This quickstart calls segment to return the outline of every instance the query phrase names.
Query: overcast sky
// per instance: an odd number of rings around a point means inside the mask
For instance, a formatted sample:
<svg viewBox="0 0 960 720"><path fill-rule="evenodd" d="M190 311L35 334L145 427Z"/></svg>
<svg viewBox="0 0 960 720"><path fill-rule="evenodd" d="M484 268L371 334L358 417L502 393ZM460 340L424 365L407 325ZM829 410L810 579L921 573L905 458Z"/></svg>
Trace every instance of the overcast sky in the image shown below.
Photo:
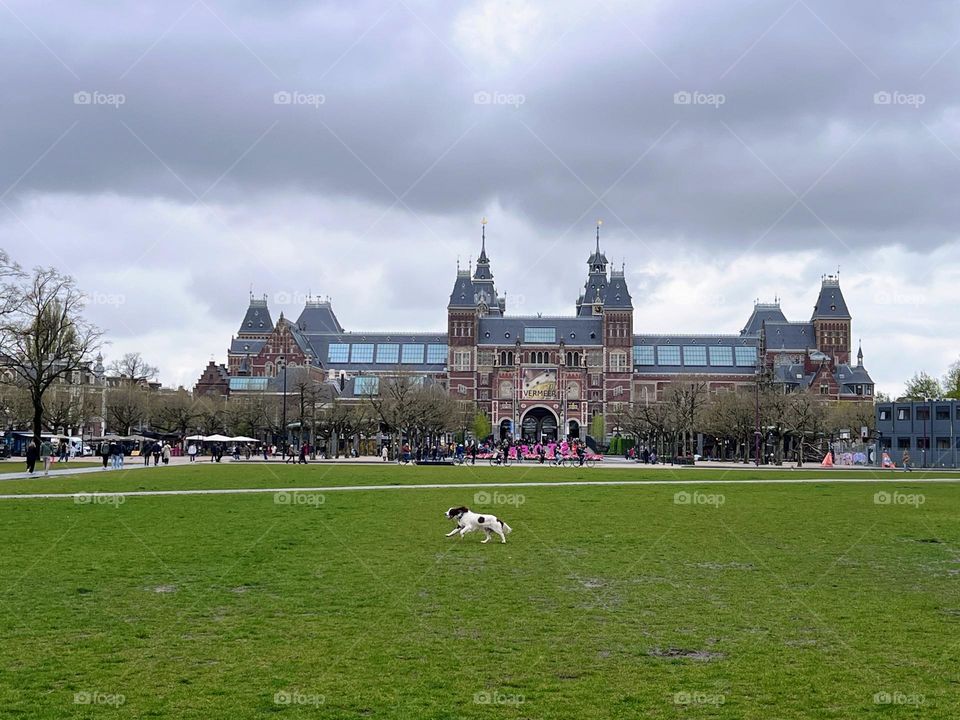
<svg viewBox="0 0 960 720"><path fill-rule="evenodd" d="M780 297L788 319L808 320L823 274L838 271L877 388L895 394L917 368L939 375L960 355L956 288L960 287L957 190L960 179L960 3L935 0L801 0L681 2L522 0L431 1L145 0L120 5L28 0L0 0L0 245L26 266L54 264L73 274L90 297L89 316L108 331L107 359L135 350L160 368L164 384L191 386L211 357L223 363L252 291L268 296L273 314L298 315L307 294L328 296L347 330L442 330L458 257L464 265L479 251L480 217L488 217L488 249L498 289L508 295L508 312L569 314L583 285L596 219L603 218L602 247L613 263L625 262L638 332L738 332L758 299Z"/></svg>

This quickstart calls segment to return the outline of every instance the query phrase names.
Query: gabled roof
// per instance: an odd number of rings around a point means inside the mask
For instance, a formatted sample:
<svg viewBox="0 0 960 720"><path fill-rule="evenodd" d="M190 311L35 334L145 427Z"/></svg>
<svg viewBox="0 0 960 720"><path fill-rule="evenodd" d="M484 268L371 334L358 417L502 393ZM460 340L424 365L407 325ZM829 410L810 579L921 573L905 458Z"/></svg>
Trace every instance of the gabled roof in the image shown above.
<svg viewBox="0 0 960 720"><path fill-rule="evenodd" d="M840 288L839 278L835 276L825 276L822 280L822 287L813 312L812 319L852 319Z"/></svg>

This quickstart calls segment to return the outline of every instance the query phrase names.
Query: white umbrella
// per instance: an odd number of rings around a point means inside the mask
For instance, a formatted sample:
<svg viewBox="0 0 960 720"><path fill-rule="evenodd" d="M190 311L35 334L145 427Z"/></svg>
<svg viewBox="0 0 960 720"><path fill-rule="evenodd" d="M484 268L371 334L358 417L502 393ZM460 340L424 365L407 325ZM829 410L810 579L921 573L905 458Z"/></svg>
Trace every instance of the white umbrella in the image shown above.
<svg viewBox="0 0 960 720"><path fill-rule="evenodd" d="M229 439L232 441L237 442L257 442L257 440L253 438L244 436L239 436L235 437Z"/></svg>
<svg viewBox="0 0 960 720"><path fill-rule="evenodd" d="M213 434L215 435L205 436L204 440L212 442L227 442L232 440L232 438L219 434Z"/></svg>
<svg viewBox="0 0 960 720"><path fill-rule="evenodd" d="M206 439L205 436L201 435L196 435L192 436L188 436L185 440L192 441L202 441Z"/></svg>

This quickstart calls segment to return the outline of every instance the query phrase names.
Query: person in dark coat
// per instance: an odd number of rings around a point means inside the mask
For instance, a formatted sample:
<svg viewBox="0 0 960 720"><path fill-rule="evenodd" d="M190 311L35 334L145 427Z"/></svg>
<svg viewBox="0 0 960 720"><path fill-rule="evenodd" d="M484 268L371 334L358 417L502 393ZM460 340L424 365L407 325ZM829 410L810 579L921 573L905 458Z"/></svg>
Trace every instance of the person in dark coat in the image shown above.
<svg viewBox="0 0 960 720"><path fill-rule="evenodd" d="M34 472L36 463L39 457L39 451L34 441L31 441L28 445L26 451L26 466L28 473L32 475Z"/></svg>

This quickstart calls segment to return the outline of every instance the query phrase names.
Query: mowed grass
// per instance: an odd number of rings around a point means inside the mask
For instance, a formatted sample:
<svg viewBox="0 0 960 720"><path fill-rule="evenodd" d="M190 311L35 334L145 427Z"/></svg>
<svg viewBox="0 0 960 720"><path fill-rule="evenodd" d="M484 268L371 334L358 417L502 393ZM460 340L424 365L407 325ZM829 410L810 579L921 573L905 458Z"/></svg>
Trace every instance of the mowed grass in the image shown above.
<svg viewBox="0 0 960 720"><path fill-rule="evenodd" d="M854 470L829 470L811 467L801 470L785 467L781 469L758 469L750 465L734 468L649 467L637 464L590 468L582 467L555 467L531 463L494 468L483 462L475 466L419 467L415 465L330 463L299 465L279 463L225 463L202 462L173 466L97 471L71 476L0 480L0 494L39 493L112 492L148 490L311 487L387 485L537 482L651 480L660 481L682 480L721 481L824 478L920 480L934 478L960 478L960 473L931 470L918 471L908 474L898 471L876 469Z"/></svg>
<svg viewBox="0 0 960 720"><path fill-rule="evenodd" d="M101 466L102 462L98 462L79 460L60 463L54 461L51 465L51 472L61 470L94 467ZM0 474L9 473L17 473L26 472L26 460L13 459L15 460L0 462ZM43 466L42 461L38 460L35 469L36 476L43 477Z"/></svg>
<svg viewBox="0 0 960 720"><path fill-rule="evenodd" d="M0 712L4 717L361 718L748 718L957 717L960 712L959 486L914 483L902 485L778 485L525 488L491 490L457 489L139 498L79 505L68 499L0 501ZM507 545L443 537L452 527L440 514L458 503L498 514L515 529ZM168 481L196 479L194 468L158 470ZM422 482L436 479L431 469L404 469ZM876 492L898 493L890 503L875 503ZM203 468L212 483L222 468Z"/></svg>

